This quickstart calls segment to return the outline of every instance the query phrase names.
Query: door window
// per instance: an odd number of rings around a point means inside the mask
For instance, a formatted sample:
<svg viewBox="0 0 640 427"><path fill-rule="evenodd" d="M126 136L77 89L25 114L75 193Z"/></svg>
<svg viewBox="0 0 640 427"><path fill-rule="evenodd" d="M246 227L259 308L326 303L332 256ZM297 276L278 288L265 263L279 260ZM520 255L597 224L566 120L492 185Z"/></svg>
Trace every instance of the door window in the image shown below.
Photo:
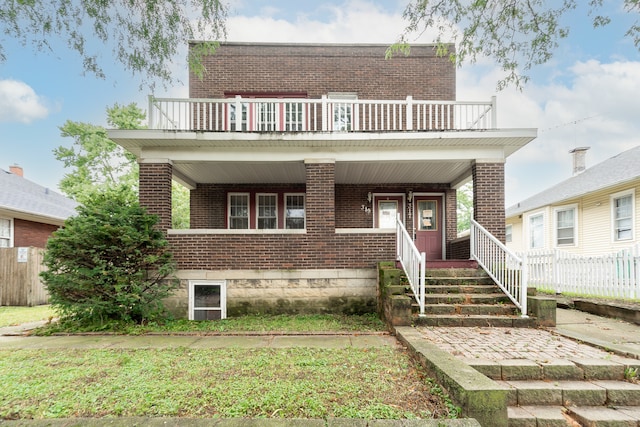
<svg viewBox="0 0 640 427"><path fill-rule="evenodd" d="M438 229L437 201L433 200L420 200L417 205L418 213L418 229L421 231L433 231Z"/></svg>
<svg viewBox="0 0 640 427"><path fill-rule="evenodd" d="M394 200L388 200L386 201L379 201L378 204L378 216L377 216L379 228L396 228L396 221L398 213L398 202Z"/></svg>

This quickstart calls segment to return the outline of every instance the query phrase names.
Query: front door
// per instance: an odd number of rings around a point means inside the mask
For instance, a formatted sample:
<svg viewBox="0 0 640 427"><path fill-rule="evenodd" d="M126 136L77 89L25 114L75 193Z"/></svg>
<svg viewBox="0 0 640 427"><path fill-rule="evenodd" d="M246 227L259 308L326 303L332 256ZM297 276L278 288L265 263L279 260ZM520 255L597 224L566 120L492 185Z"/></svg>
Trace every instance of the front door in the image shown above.
<svg viewBox="0 0 640 427"><path fill-rule="evenodd" d="M439 260L443 259L442 251L443 247L442 241L443 237L443 220L442 197L438 196L415 196L414 200L415 242L416 246L420 252L425 252L427 261L432 260Z"/></svg>

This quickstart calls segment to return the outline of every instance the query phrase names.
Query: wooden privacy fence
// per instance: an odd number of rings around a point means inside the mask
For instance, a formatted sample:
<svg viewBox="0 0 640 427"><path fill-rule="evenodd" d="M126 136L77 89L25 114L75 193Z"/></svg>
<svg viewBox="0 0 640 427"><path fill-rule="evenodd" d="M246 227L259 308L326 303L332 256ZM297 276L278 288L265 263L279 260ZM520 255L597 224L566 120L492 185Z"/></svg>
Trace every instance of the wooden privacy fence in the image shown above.
<svg viewBox="0 0 640 427"><path fill-rule="evenodd" d="M561 250L539 251L531 251L525 254L529 275L529 283L539 289L559 293L570 293L585 296L631 299L640 299L640 258L638 246L630 249L604 255L594 256L588 256L573 254Z"/></svg>
<svg viewBox="0 0 640 427"><path fill-rule="evenodd" d="M32 306L44 304L48 302L49 296L43 284L40 279L39 274L44 268L42 263L43 259L43 248L27 247L29 248L0 248L0 306Z"/></svg>

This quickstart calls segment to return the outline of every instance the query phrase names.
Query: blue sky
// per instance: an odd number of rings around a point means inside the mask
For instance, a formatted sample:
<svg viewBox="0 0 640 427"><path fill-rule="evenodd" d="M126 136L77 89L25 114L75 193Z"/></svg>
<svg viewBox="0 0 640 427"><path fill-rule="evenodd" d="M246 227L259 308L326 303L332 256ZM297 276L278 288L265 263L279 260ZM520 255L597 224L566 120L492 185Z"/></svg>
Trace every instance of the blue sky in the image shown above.
<svg viewBox="0 0 640 427"><path fill-rule="evenodd" d="M584 10L576 10L565 18L571 29L571 36L563 41L552 61L533 70L531 82L521 92L511 88L497 94L499 127L534 127L540 129L538 138L508 159L506 167L506 201L509 206L571 176L571 160L568 150L580 146L592 147L587 154L587 167L640 144L640 54L631 41L624 38L625 29L639 17L624 14L619 0L605 0L605 6L615 22L605 29L593 30ZM54 189L66 171L53 155L52 150L61 145L71 146L71 139L61 137L59 129L67 120L105 125L106 108L115 104L137 103L146 110L147 89L139 89L140 79L121 68L104 48L103 58L108 79L101 80L89 74L83 75L79 59L54 40L53 44L58 48L54 54L34 52L9 40L2 39L8 61L0 64L0 167L7 170L12 163L24 167L25 178ZM293 0L230 0L227 41L393 43L404 28L401 16L406 0L325 0L321 2ZM465 65L458 70L458 100L487 100L494 94L499 71L488 58L473 65ZM168 89L156 89L156 96L187 97L187 89L184 85ZM187 81L184 55L175 59L174 68L183 81ZM414 42L431 42L428 33Z"/></svg>

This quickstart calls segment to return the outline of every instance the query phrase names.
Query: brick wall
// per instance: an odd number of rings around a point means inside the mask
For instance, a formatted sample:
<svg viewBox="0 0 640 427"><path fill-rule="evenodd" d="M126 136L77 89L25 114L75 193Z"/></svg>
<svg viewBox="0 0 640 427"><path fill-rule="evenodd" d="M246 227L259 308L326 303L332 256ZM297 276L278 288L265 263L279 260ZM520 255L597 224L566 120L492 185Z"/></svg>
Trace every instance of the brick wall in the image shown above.
<svg viewBox="0 0 640 427"><path fill-rule="evenodd" d="M502 242L505 243L505 216L504 183L504 163L473 163L472 169L474 192L474 219L481 225Z"/></svg>
<svg viewBox="0 0 640 427"><path fill-rule="evenodd" d="M334 233L335 229L335 163L306 163L306 229L309 234L330 235Z"/></svg>
<svg viewBox="0 0 640 427"><path fill-rule="evenodd" d="M309 98L319 98L329 92L354 92L362 99L403 99L408 95L424 100L455 100L455 65L446 57L437 57L435 47L431 45L413 45L409 56L399 55L387 60L385 56L386 45L341 45L233 43L223 43L214 55L204 58L205 74L202 79L190 74L190 98L219 98L240 93L306 93Z"/></svg>
<svg viewBox="0 0 640 427"><path fill-rule="evenodd" d="M35 247L44 248L48 239L54 231L55 231L60 227L53 225L19 219L14 219L14 247L27 247L31 246Z"/></svg>

